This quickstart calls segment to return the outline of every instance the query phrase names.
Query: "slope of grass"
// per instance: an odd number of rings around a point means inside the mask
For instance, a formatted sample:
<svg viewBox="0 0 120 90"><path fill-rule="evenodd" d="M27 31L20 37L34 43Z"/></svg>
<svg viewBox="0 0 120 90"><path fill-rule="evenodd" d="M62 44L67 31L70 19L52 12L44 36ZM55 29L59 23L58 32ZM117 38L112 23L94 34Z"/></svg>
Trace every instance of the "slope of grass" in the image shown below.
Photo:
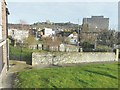
<svg viewBox="0 0 120 90"><path fill-rule="evenodd" d="M118 64L116 63L111 63L107 64L94 64L82 65L71 67L55 68L51 68L36 70L31 70L20 72L17 75L17 79L18 79L16 83L16 87L23 88L118 88Z"/></svg>

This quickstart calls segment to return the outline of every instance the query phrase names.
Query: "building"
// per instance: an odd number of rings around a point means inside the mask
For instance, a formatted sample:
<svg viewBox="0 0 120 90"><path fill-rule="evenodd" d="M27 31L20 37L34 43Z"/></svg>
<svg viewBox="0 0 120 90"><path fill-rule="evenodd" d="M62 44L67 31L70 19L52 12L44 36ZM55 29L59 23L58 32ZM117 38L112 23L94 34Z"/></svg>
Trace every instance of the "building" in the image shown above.
<svg viewBox="0 0 120 90"><path fill-rule="evenodd" d="M45 28L41 30L41 36L44 37L50 37L55 34L55 30L54 32L53 29L49 28Z"/></svg>
<svg viewBox="0 0 120 90"><path fill-rule="evenodd" d="M77 45L78 40L78 36L76 32L74 32L67 37L69 40L70 44Z"/></svg>
<svg viewBox="0 0 120 90"><path fill-rule="evenodd" d="M17 41L18 42L20 42L27 38L28 38L29 34L29 30L25 30L13 29L8 29L8 35L12 37L11 38Z"/></svg>
<svg viewBox="0 0 120 90"><path fill-rule="evenodd" d="M3 79L7 73L7 71L9 68L9 60L8 62L9 58L9 54L8 43L8 38L7 40L8 36L7 34L8 30L7 32L8 26L7 28L8 24L7 25L8 21L7 23L8 19L7 17L9 13L7 7L6 9L7 4L6 4L5 0L0 0L0 89L2 87L2 83Z"/></svg>
<svg viewBox="0 0 120 90"><path fill-rule="evenodd" d="M98 37L100 33L104 31L108 31L109 29L109 18L104 18L104 16L93 16L90 18L83 18L83 22L81 30L81 34L80 32L81 36L81 42L88 42L92 43L92 44L96 42Z"/></svg>
<svg viewBox="0 0 120 90"><path fill-rule="evenodd" d="M104 18L104 16L93 16L90 18L83 18L83 24L87 24L90 31L91 30L97 30L95 29L104 30L109 30L109 18Z"/></svg>

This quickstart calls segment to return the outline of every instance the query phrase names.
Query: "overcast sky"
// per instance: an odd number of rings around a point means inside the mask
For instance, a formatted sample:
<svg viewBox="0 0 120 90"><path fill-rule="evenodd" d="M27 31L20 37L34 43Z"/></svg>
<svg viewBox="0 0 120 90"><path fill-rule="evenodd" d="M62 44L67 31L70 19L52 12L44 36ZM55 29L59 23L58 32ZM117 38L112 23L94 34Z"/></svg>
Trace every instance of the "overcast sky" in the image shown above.
<svg viewBox="0 0 120 90"><path fill-rule="evenodd" d="M7 2L10 13L9 19L9 23L19 23L20 20L23 20L27 22L28 23L41 22L48 20L52 21L53 22L69 22L69 21L74 23L78 23L78 18L79 20L79 24L82 24L82 20L84 17L99 16L103 15L104 16L108 18L110 18L110 28L117 29L118 21L118 0L104 0L104 3L103 0L90 0L91 2L87 1L89 0L84 0L85 1L87 2L82 2L83 0L79 0L79 3L78 0L63 0L65 1L63 2L55 2L55 0L49 0L49 3L48 0L44 0L44 3L43 0L29 0L29 2L26 1L28 0L24 0L26 2L23 2L23 0L21 0L18 3L18 0L6 0Z"/></svg>

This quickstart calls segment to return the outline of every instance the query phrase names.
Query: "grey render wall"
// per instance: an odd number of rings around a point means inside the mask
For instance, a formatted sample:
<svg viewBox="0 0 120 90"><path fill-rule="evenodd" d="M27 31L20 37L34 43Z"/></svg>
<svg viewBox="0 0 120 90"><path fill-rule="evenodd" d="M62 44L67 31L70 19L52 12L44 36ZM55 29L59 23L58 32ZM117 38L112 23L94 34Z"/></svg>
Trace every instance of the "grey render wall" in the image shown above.
<svg viewBox="0 0 120 90"><path fill-rule="evenodd" d="M108 31L109 27L109 18L105 18L102 16L93 16L90 18L84 18L83 20L83 24L88 24L89 26L89 28L93 28L97 26L98 29L104 29L102 30L107 29Z"/></svg>
<svg viewBox="0 0 120 90"><path fill-rule="evenodd" d="M44 52L46 53L33 53L32 56L32 65L34 66L43 64L41 65L57 64L55 65L60 64L58 65L62 64L71 63L75 63L90 62L98 62L109 61L113 61L117 60L115 58L115 53L111 52L86 52L88 53L82 52L81 53L75 52L52 52L54 53L48 52Z"/></svg>

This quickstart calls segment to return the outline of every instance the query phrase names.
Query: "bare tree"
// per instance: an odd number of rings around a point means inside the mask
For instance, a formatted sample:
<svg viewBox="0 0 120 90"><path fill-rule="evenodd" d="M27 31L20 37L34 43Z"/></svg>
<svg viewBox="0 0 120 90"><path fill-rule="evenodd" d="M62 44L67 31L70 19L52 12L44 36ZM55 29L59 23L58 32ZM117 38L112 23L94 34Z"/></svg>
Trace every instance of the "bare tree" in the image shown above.
<svg viewBox="0 0 120 90"><path fill-rule="evenodd" d="M24 43L26 47L30 45L34 45L38 43L37 42L34 36L33 35L29 35L27 39L24 39Z"/></svg>
<svg viewBox="0 0 120 90"><path fill-rule="evenodd" d="M36 44L37 43L34 37L35 36L29 35L28 36L28 37L23 39L23 40L20 41L24 42L19 44L23 47L25 47L23 46L28 47L29 45ZM30 27L29 23L28 25L27 22L24 20L20 20L19 23L20 24L19 29L23 30L24 32L24 30L29 31ZM28 34L29 34L29 33L28 32Z"/></svg>
<svg viewBox="0 0 120 90"><path fill-rule="evenodd" d="M46 37L42 38L44 46L44 48L45 46L48 51L49 51L49 47L51 46L52 42L52 38L50 37Z"/></svg>
<svg viewBox="0 0 120 90"><path fill-rule="evenodd" d="M62 42L62 39L59 37L44 37L43 39L43 43L45 47L46 45L47 50L50 50L50 47L57 48L59 51L59 46Z"/></svg>

